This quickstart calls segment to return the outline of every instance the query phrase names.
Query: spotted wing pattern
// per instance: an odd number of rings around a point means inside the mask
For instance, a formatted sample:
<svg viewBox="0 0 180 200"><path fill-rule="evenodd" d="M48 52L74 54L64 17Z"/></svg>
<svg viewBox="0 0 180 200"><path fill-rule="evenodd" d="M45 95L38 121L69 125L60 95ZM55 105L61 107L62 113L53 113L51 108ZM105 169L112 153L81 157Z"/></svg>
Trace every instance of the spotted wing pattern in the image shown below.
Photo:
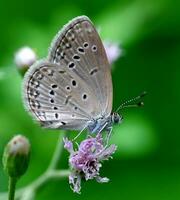
<svg viewBox="0 0 180 200"><path fill-rule="evenodd" d="M101 116L107 116L110 114L112 105L112 84L110 70L105 51L99 36L91 22L87 17L83 16L74 19L66 25L53 41L47 59L39 61L32 66L30 68L25 76L23 89L25 106L28 110L43 126L51 128L60 128L65 129L80 130L87 126L88 122L96 119Z"/></svg>

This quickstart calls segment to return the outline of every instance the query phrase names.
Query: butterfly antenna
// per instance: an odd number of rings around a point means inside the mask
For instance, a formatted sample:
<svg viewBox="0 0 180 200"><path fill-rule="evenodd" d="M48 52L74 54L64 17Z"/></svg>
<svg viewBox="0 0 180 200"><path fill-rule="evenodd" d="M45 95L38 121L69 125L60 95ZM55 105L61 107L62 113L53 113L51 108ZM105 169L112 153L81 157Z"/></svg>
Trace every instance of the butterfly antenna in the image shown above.
<svg viewBox="0 0 180 200"><path fill-rule="evenodd" d="M144 102L142 101L140 101L134 104L131 104L132 102L137 101L144 97L147 93L145 90L143 93L131 99L126 101L119 106L116 111L117 112L120 110L124 108L131 107L140 107L144 105Z"/></svg>

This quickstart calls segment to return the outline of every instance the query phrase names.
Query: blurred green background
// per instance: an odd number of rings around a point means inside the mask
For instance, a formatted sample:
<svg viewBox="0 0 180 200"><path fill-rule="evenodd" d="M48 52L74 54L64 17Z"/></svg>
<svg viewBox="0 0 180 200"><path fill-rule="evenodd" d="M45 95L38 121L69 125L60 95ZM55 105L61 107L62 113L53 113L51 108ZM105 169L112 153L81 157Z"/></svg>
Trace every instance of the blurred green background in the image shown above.
<svg viewBox="0 0 180 200"><path fill-rule="evenodd" d="M93 0L89 1L77 0L54 0L48 1L36 0L26 1L22 0L10 1L0 0L0 101L0 157L2 157L3 147L14 134L24 134L30 139L32 146L32 155L29 169L25 176L18 182L18 187L25 186L41 174L47 167L56 144L59 132L43 130L33 122L30 116L25 112L21 98L21 85L22 79L17 71L13 61L15 52L21 47L27 45L33 48L40 58L45 57L52 38L63 25L76 16L83 14L89 16L96 26L100 27L102 39L120 43L124 51L124 55L114 64L112 73L114 89L114 111L122 101L135 96L144 90L148 91L148 95L145 99L145 108L123 110L124 121L122 125L114 127L114 132L111 142L118 144L119 148L113 160L105 163L101 172L103 176L107 176L112 180L107 184L99 184L94 181L83 183L81 196L72 193L67 180L48 183L43 190L38 193L37 200L55 199L91 199L96 200L100 198L106 199L137 200L176 200L180 198L180 132L179 126L180 94L180 2L175 0L151 0L147 1L139 0L134 1L126 0ZM2 169L2 165L0 161L0 191L7 191L7 178ZM67 153L65 153L61 166L63 168L67 167Z"/></svg>

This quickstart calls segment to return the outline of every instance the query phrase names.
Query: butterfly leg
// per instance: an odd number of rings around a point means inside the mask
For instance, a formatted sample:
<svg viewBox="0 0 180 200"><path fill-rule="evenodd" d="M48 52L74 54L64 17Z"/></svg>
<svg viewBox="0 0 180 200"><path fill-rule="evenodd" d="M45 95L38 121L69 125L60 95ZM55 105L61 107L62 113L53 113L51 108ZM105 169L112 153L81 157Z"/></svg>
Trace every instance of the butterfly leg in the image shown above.
<svg viewBox="0 0 180 200"><path fill-rule="evenodd" d="M113 127L111 126L112 127L108 127L107 132L107 134L105 140L107 147L112 133Z"/></svg>
<svg viewBox="0 0 180 200"><path fill-rule="evenodd" d="M100 133L104 130L108 123L107 122L105 123L104 124L100 129L100 131L99 129L97 135L102 134Z"/></svg>
<svg viewBox="0 0 180 200"><path fill-rule="evenodd" d="M75 141L81 134L87 127L87 125L74 137L72 141Z"/></svg>

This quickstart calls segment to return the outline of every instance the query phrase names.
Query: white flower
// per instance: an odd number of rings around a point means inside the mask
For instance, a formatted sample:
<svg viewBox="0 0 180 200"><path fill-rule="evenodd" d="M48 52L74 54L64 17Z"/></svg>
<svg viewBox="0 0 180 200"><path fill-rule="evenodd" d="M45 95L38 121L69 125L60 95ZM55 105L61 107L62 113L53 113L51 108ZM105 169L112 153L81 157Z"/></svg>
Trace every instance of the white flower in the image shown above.
<svg viewBox="0 0 180 200"><path fill-rule="evenodd" d="M23 47L16 52L15 55L15 59L14 57L15 63L20 69L22 68L25 68L26 66L26 68L30 66L36 61L37 57L35 53L31 48L26 46L27 47Z"/></svg>
<svg viewBox="0 0 180 200"><path fill-rule="evenodd" d="M123 51L117 43L113 42L104 41L103 43L108 59L109 63L111 64L117 60L120 56L122 56Z"/></svg>

